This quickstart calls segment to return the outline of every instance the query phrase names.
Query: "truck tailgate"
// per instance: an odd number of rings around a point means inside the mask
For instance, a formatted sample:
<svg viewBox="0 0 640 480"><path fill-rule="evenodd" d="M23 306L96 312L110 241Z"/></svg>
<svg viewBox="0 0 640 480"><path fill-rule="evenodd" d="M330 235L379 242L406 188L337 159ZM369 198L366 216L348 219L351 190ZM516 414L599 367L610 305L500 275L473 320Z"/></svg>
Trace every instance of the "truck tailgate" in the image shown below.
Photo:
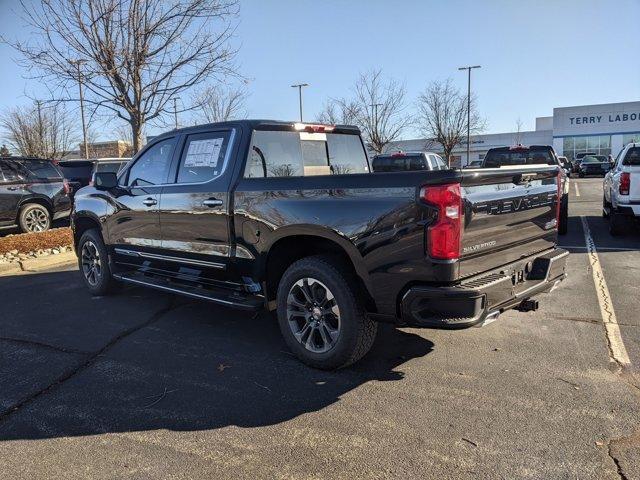
<svg viewBox="0 0 640 480"><path fill-rule="evenodd" d="M557 217L558 187L558 167L552 166L533 165L524 167L510 167L469 170L463 171L462 186L464 217L459 275L462 278L489 270L555 246L557 235L556 225Z"/></svg>

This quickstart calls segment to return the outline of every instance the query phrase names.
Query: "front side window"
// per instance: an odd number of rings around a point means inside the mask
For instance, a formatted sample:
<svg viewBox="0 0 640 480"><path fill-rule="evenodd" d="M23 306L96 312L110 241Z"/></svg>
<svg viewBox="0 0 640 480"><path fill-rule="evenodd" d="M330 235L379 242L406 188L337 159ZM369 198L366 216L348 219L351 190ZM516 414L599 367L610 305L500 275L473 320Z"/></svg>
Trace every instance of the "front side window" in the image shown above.
<svg viewBox="0 0 640 480"><path fill-rule="evenodd" d="M187 137L182 153L177 175L177 183L201 183L209 181L220 176L223 172L225 168L225 162L226 152L229 147L230 132L209 132L201 134L194 134Z"/></svg>
<svg viewBox="0 0 640 480"><path fill-rule="evenodd" d="M346 134L269 131L258 130L253 132L252 142L245 170L245 178L304 176L340 174L369 173L367 156L359 136Z"/></svg>
<svg viewBox="0 0 640 480"><path fill-rule="evenodd" d="M168 138L155 144L145 151L136 161L129 170L127 186L145 186L162 184L166 182L175 144L175 138Z"/></svg>

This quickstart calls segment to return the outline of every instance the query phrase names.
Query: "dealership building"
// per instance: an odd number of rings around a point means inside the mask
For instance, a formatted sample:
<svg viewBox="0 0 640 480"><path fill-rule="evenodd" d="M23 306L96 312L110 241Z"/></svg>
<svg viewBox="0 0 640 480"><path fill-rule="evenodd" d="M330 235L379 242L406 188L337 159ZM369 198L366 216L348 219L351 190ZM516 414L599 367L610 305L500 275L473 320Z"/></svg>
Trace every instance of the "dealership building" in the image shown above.
<svg viewBox="0 0 640 480"><path fill-rule="evenodd" d="M580 152L592 152L605 155L616 154L629 142L640 142L640 101L633 102L553 108L553 116L536 118L536 127L535 131L475 135L471 136L470 159L466 159L467 143L464 142L453 150L451 161L452 166L466 166L470 161L481 160L490 148L519 144L528 145L552 145L557 154L572 159ZM399 151L429 151L442 152L441 146L427 139L415 139L392 142L384 149L388 152Z"/></svg>

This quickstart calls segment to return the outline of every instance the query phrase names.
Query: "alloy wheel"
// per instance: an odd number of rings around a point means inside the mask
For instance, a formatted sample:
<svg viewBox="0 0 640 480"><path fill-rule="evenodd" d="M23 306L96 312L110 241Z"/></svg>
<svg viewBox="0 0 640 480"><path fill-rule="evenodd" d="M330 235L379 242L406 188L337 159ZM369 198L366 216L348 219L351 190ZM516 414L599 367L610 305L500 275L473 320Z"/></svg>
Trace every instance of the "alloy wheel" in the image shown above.
<svg viewBox="0 0 640 480"><path fill-rule="evenodd" d="M318 280L310 277L305 277L293 284L288 294L287 301L287 320L290 328L296 340L308 350L315 353L325 353L335 346L340 334L341 321L340 312L336 299L328 287Z"/></svg>
<svg viewBox="0 0 640 480"><path fill-rule="evenodd" d="M30 232L40 232L45 230L48 228L49 222L48 216L46 211L41 208L33 208L27 212L25 216L25 221L26 229Z"/></svg>
<svg viewBox="0 0 640 480"><path fill-rule="evenodd" d="M91 240L87 240L83 245L81 251L81 261L83 273L87 281L91 286L95 286L99 282L102 272L102 268L100 256L97 247Z"/></svg>

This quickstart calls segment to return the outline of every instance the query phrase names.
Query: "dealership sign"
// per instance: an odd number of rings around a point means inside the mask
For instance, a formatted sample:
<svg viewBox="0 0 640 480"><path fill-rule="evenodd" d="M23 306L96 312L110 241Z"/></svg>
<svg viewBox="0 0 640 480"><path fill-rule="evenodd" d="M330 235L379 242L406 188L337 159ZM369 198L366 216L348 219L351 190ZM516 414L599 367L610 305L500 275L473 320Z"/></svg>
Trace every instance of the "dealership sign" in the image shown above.
<svg viewBox="0 0 640 480"><path fill-rule="evenodd" d="M595 124L625 122L632 121L636 121L640 119L640 113L632 112L634 113L620 113L604 115L577 116L573 117L568 117L571 126L572 125Z"/></svg>

